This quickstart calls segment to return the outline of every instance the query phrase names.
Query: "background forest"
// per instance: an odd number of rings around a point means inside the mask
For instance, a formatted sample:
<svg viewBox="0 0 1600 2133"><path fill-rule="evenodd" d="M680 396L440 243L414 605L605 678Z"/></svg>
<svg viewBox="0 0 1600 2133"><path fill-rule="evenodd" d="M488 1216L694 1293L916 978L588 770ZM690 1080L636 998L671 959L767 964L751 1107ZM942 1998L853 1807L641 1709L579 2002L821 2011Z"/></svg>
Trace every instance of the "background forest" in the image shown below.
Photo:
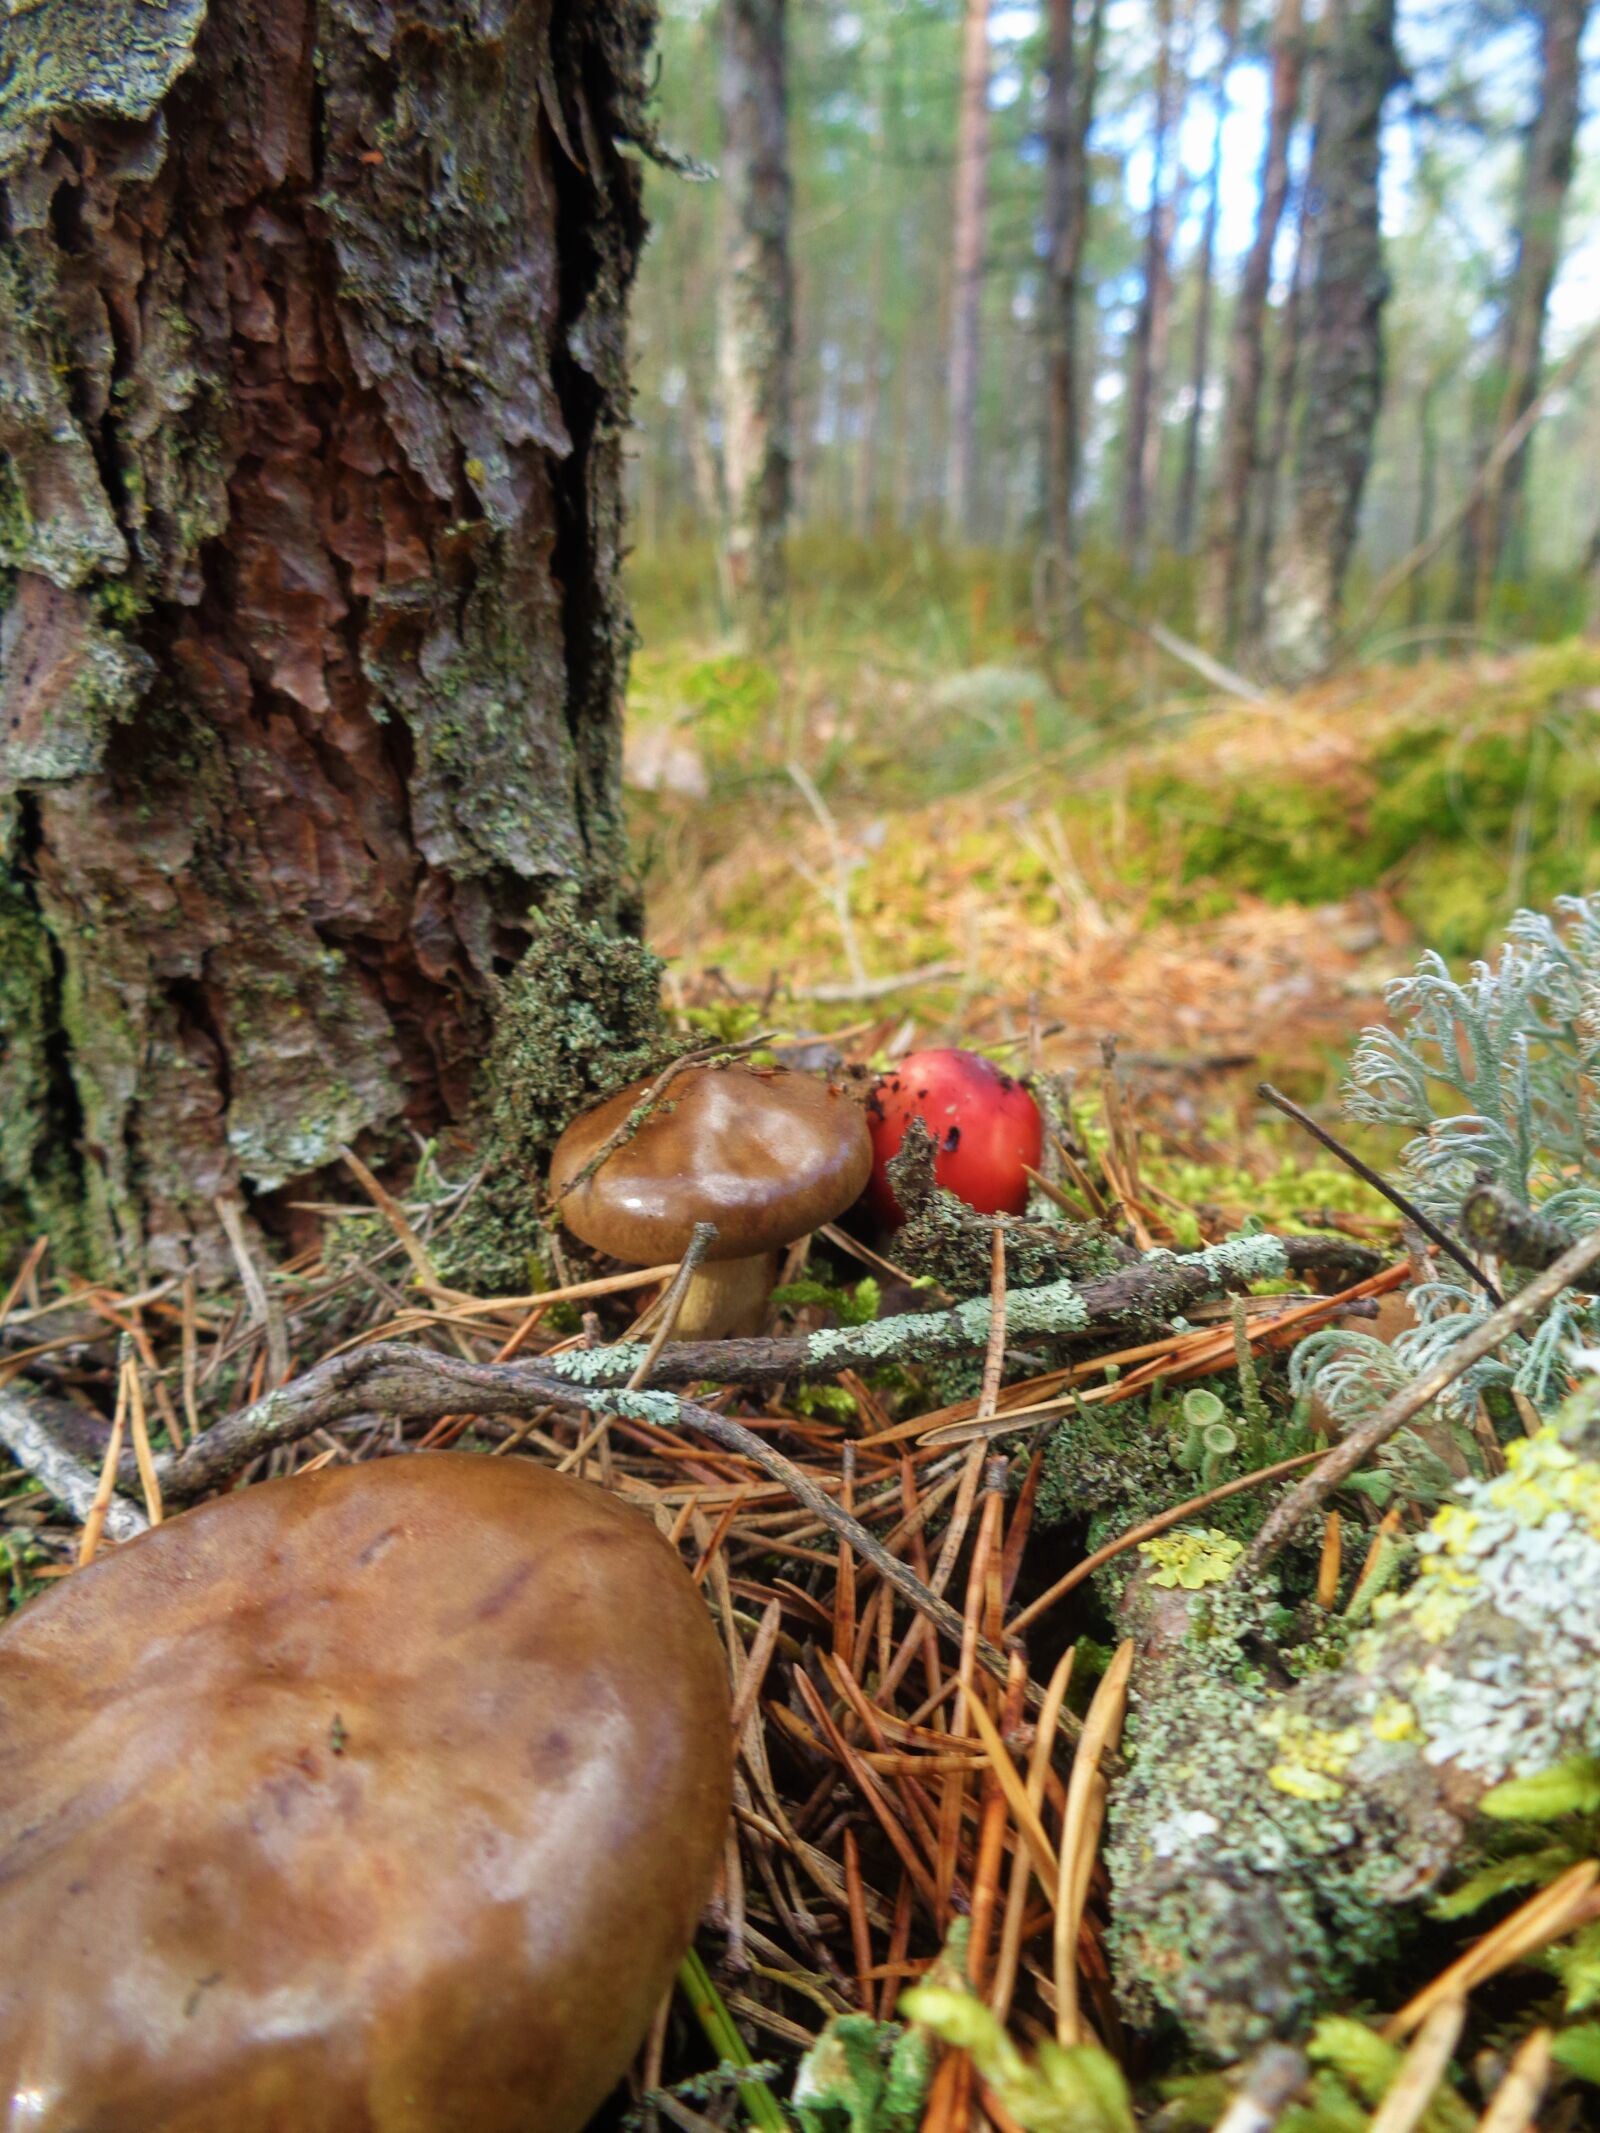
<svg viewBox="0 0 1600 2133"><path fill-rule="evenodd" d="M812 0L790 9L756 0L728 9L755 58L724 62L720 10L699 0L668 0L660 34L659 129L672 150L718 166L745 105L767 98L770 142L782 92L763 88L760 49L784 39L791 207L769 187L758 210L768 279L793 262L791 504L802 532L1079 552L1119 584L1149 579L1164 621L1216 640L1259 642L1274 582L1281 607L1321 515L1359 514L1348 609L1363 651L1449 628L1547 637L1580 627L1596 597L1600 386L1579 352L1600 311L1600 170L1582 88L1598 50L1585 0L1543 6L1214 0ZM637 291L637 541L646 555L707 536L725 509L729 407L740 361L712 327L743 193L657 171L647 187L653 230ZM1493 448L1543 390L1537 431L1456 533L1448 527ZM1439 552L1381 606L1370 602L1374 580L1432 538ZM1285 617L1271 642L1289 663L1327 652Z"/></svg>

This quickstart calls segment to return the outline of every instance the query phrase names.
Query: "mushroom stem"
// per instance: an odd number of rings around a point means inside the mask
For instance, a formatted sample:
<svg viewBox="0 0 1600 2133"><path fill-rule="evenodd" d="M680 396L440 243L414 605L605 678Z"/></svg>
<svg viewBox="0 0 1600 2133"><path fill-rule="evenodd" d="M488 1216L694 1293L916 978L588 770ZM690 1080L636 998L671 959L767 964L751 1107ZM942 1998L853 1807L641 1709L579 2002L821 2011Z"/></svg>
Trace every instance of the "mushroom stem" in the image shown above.
<svg viewBox="0 0 1600 2133"><path fill-rule="evenodd" d="M778 1274L776 1253L705 1263L693 1275L679 1310L675 1333L681 1339L716 1339L759 1334L764 1326L768 1300Z"/></svg>

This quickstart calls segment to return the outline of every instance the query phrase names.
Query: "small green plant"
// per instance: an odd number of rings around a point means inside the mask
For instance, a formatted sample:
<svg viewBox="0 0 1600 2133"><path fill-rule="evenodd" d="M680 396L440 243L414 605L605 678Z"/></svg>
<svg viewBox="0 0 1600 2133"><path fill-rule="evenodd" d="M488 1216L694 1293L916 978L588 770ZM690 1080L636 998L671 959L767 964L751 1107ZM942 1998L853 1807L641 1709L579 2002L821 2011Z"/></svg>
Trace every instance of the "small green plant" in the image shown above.
<svg viewBox="0 0 1600 2133"><path fill-rule="evenodd" d="M933 2065L932 2040L925 2029L878 2022L866 2014L833 2016L806 2054L796 2073L790 2100L804 2133L913 2133L923 2109Z"/></svg>
<svg viewBox="0 0 1600 2133"><path fill-rule="evenodd" d="M1062 2046L1049 2040L1040 2043L1031 2062L1022 2054L990 2009L964 1986L925 1984L902 1995L901 2011L950 2046L968 2051L981 2077L1003 2107L1027 2133L1136 2133L1127 2084L1115 2060L1097 2045Z"/></svg>

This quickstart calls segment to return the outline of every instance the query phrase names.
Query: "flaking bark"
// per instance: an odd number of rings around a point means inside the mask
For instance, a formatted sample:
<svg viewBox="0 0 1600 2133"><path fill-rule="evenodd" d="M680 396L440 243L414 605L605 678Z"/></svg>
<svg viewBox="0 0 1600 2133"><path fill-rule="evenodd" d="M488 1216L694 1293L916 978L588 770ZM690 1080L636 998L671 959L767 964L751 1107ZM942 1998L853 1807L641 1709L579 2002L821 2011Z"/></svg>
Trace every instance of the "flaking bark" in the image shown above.
<svg viewBox="0 0 1600 2133"><path fill-rule="evenodd" d="M391 5L382 0L47 2L9 18L0 75L0 547L4 693L0 727L0 1229L48 1227L66 1256L131 1272L223 1263L215 1196L269 1192L334 1157L340 1142L434 1128L464 1106L498 978L519 956L532 907L558 894L608 922L626 918L618 733L627 625L618 583L625 298L642 232L637 177L613 143L637 129L648 0Z"/></svg>

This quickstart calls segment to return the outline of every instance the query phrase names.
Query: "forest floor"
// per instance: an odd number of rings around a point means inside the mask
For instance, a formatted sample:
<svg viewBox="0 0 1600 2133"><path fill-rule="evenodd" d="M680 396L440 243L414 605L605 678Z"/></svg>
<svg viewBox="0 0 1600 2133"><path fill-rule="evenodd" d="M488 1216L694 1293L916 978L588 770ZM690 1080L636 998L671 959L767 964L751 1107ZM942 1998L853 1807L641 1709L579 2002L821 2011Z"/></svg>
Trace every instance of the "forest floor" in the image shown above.
<svg viewBox="0 0 1600 2133"><path fill-rule="evenodd" d="M735 1029L763 1019L847 1033L852 1051L947 1042L1024 1047L1036 1066L1097 1068L1107 1035L1156 1096L1256 1160L1284 1145L1275 1123L1260 1140L1252 1088L1265 1075L1310 1103L1331 1103L1355 1033L1381 1012L1383 986L1429 945L1457 959L1486 951L1513 910L1597 885L1600 860L1592 823L1600 792L1600 649L1573 645L1380 667L1256 704L1214 695L1156 647L1095 621L1086 659L1049 652L1022 589L999 573L953 582L909 556L897 581L852 595L847 555L799 586L788 640L766 659L729 652L707 614L673 605L672 586L641 572L641 636L630 698L626 778L651 932L683 1002Z"/></svg>
<svg viewBox="0 0 1600 2133"><path fill-rule="evenodd" d="M720 1888L677 1996L633 2070L631 2128L794 2133L789 2086L802 2065L800 2132L1203 2133L1229 2109L1230 2085L1163 2026L1135 2026L1112 1985L1118 1903L1101 1862L1098 1754L1115 1757L1130 1659L1118 1608L1134 1572L1186 1588L1258 1532L1277 1485L1321 1454L1313 1413L1289 1377L1295 1347L1412 1278L1394 1210L1259 1101L1267 1076L1331 1119L1355 1034L1426 943L1459 957L1487 947L1513 908L1596 885L1600 652L1567 648L1382 669L1257 704L1201 696L1164 656L1099 635L1082 663L1047 653L1016 584L801 591L789 642L767 660L735 655L642 575L628 758L630 805L652 942L668 959L667 1003L690 1029L730 1042L770 1029L867 1069L914 1046L968 1043L1067 1079L1068 1183L1143 1246L1220 1243L1256 1216L1302 1253L1247 1298L1208 1297L1128 1345L1128 1330L1045 1358L873 1349L885 1316L919 1303L900 1268L836 1228L797 1248L771 1322L783 1348L825 1329L855 1360L768 1371L644 1424L590 1415L595 1393L556 1382L566 1350L637 1335L653 1296L636 1272L557 1261L529 1295L465 1296L438 1278L474 1186L439 1175L440 1150L389 1191L353 1164L294 1255L204 1299L172 1283L126 1295L34 1254L0 1276L0 1405L26 1369L79 1469L110 1483L121 1407L172 1453L224 1423L241 1446L271 1384L306 1417L235 1482L448 1445L590 1473L655 1518L711 1599L741 1713L737 1814ZM1548 1982L1505 1967L1588 1919L1593 1871L1539 1891L1481 1940L1473 2030L1453 2077L1431 2064L1435 2024L1404 2063L1436 2133L1466 2133L1528 2021L1559 2022ZM1354 2133L1402 2069L1402 2050L1343 2011L1396 2009L1389 2031L1408 2034L1416 1982L1454 1960L1465 1929L1426 1922L1419 1945L1363 1974L1369 2001L1329 1994L1283 2133ZM1283 1570L1300 1626L1338 1644L1390 1530L1429 1511L1349 1490L1322 1534L1298 1537ZM94 1555L78 1521L22 1471L5 1476L0 1522L16 1605ZM317 1422L318 1363L393 1340L410 1343L420 1396ZM902 1991L918 1981L948 1987L939 2073L890 2054ZM1195 1395L1227 1422L1216 1474L1189 1458ZM1049 2061L1056 2030L1103 2039L1137 2098L1131 2109L1103 2057ZM495 1365L547 1373L517 1401L472 1410ZM124 1449L123 1508L161 1506ZM1569 2086L1540 2123L1561 2133L1587 2122ZM1008 1262L972 1217L1002 1312ZM930 1588L957 1610L959 1639L928 1630ZM1060 1701L1077 1753L1028 1709ZM1006 1673L985 1688L979 1637Z"/></svg>

